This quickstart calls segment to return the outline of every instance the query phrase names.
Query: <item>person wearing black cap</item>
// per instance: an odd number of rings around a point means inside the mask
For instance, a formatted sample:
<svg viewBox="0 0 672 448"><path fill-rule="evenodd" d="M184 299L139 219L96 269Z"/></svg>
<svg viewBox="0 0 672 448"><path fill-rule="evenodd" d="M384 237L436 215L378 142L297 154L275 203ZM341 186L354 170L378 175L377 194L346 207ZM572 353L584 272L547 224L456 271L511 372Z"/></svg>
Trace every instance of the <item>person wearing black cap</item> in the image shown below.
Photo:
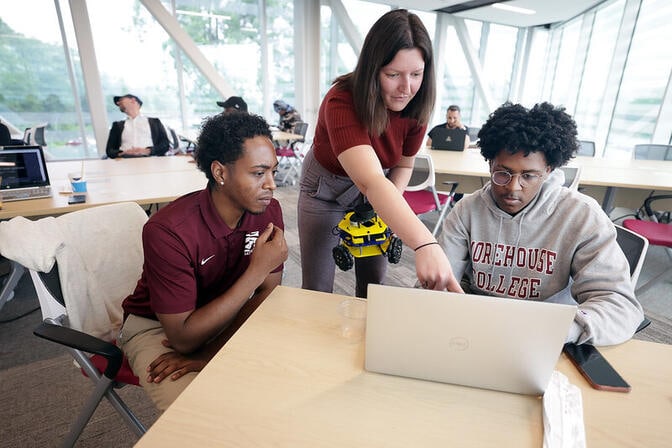
<svg viewBox="0 0 672 448"><path fill-rule="evenodd" d="M154 155L163 156L169 150L169 140L164 126L158 118L146 117L139 112L143 103L137 96L130 94L121 96L115 96L113 100L120 110L127 115L126 120L114 122L110 130L106 146L107 156L111 158L122 157L138 157Z"/></svg>
<svg viewBox="0 0 672 448"><path fill-rule="evenodd" d="M224 109L223 113L236 112L243 112L247 113L248 111L247 105L243 98L238 96L231 96L225 101L217 101L217 105L223 107Z"/></svg>

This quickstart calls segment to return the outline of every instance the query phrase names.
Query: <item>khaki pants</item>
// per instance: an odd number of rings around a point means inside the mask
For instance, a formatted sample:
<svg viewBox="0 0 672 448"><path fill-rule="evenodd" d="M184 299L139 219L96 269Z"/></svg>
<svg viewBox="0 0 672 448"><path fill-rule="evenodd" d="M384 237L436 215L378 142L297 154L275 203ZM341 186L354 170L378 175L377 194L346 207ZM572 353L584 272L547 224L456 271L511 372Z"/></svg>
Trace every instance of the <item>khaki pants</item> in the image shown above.
<svg viewBox="0 0 672 448"><path fill-rule="evenodd" d="M118 344L128 358L129 363L135 374L139 377L140 383L160 411L164 411L177 397L196 376L198 372L191 372L176 380L165 378L159 383L147 383L147 367L161 354L172 351L171 349L163 346L162 341L167 339L160 322L155 320L146 318L131 314L127 318L121 330L118 340Z"/></svg>

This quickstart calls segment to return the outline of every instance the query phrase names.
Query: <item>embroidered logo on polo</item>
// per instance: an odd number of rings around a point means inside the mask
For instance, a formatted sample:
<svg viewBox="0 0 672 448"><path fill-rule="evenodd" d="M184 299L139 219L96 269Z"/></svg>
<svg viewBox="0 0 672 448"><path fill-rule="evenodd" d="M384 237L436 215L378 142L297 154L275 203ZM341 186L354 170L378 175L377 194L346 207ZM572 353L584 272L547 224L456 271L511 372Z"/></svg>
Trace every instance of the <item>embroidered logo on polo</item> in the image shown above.
<svg viewBox="0 0 672 448"><path fill-rule="evenodd" d="M203 258L200 263L201 265L205 265L208 261L212 259L215 255L214 254L206 258Z"/></svg>
<svg viewBox="0 0 672 448"><path fill-rule="evenodd" d="M259 236L260 232L259 231L250 232L245 235L244 250L243 254L246 255L250 255L253 251L255 243Z"/></svg>

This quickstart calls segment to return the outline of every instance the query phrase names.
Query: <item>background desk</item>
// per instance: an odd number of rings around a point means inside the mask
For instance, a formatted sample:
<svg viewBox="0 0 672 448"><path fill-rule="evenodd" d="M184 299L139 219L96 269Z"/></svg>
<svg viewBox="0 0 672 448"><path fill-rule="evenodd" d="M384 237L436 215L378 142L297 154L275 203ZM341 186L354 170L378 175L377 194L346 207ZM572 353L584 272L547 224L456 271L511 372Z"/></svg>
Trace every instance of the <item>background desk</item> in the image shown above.
<svg viewBox="0 0 672 448"><path fill-rule="evenodd" d="M69 194L60 194L65 190L70 190L70 184L67 173L81 171L82 162L78 161L56 162L48 162L48 168L52 192L51 198L4 202L0 212L0 219L8 219L18 215L28 217L60 214L99 205L128 201L136 202L141 205L169 202L182 195L205 187L207 183L204 173L200 171L188 156L173 156L169 157L153 157L128 159L84 160L84 173L87 180L87 198L84 204L68 205Z"/></svg>
<svg viewBox="0 0 672 448"><path fill-rule="evenodd" d="M364 343L350 344L339 335L338 303L346 297L279 286L138 443L137 447L225 446L324 447L424 447L445 446L503 447L542 447L542 404L540 398L364 372ZM630 395L592 390L564 356L559 360L558 369L582 389L588 447L669 447L672 431L672 346L635 341L601 350L633 386Z"/></svg>
<svg viewBox="0 0 672 448"><path fill-rule="evenodd" d="M149 205L169 202L184 194L204 188L208 182L205 174L198 169L191 156L173 156L169 157L147 157L139 158L74 161L62 161L48 162L47 166L53 195L48 198L3 202L0 211L0 220L13 218L17 216L34 217L56 215L100 205L122 202L135 202L141 205ZM69 194L61 194L62 191L71 189L68 173L81 172L83 167L87 185L86 202L81 204L68 204ZM8 279L3 285L0 281L0 309L5 304L24 272L24 268L15 262L11 262Z"/></svg>
<svg viewBox="0 0 672 448"><path fill-rule="evenodd" d="M48 161L48 169L51 182L68 182L68 173L79 173L84 165L84 174L87 179L120 175L198 170L193 158L189 155L178 155L174 156L104 159L87 159L83 161L76 160L66 161Z"/></svg>
<svg viewBox="0 0 672 448"><path fill-rule="evenodd" d="M616 160L579 156L570 161L569 166L580 166L582 170L580 177L580 185L606 187L601 203L604 210L609 211L613 208L615 192L617 187L638 190L643 190L641 194L646 195L651 190L672 191L672 161L634 160ZM432 150L426 150L432 157L436 173L489 179L489 165L482 157L478 148L469 148L463 152ZM642 204L643 200L637 200L637 207Z"/></svg>
<svg viewBox="0 0 672 448"><path fill-rule="evenodd" d="M275 130L273 131L272 132L272 137L273 141L288 141L299 140L304 138L305 137L301 135L283 131Z"/></svg>

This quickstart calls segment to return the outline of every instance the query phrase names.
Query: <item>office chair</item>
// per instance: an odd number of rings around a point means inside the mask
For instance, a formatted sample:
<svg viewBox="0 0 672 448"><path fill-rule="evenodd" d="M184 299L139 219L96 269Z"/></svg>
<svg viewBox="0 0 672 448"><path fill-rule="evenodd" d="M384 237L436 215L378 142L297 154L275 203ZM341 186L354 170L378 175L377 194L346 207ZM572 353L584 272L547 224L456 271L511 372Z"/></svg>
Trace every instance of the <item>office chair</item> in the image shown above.
<svg viewBox="0 0 672 448"><path fill-rule="evenodd" d="M623 222L623 227L636 233L647 239L650 245L663 247L672 262L672 223L667 223L659 222L658 217L652 207L652 203L658 200L668 199L672 199L672 195L657 195L648 197L644 203L644 208L647 219L625 219ZM672 266L668 266L665 270L651 278L647 283L637 288L637 293L642 293L666 275L672 268Z"/></svg>
<svg viewBox="0 0 672 448"><path fill-rule="evenodd" d="M475 143L479 140L478 136L479 130L480 132L481 127L475 127L469 126L468 129L468 134L471 144Z"/></svg>
<svg viewBox="0 0 672 448"><path fill-rule="evenodd" d="M308 127L308 123L302 122L297 122L292 132L303 137L293 141L287 145L281 146L276 148L276 154L278 158L278 165L285 172L281 174L282 178L279 182L282 185L295 184L300 174L300 170L303 160L304 155L302 151L302 145L305 141L305 137Z"/></svg>
<svg viewBox="0 0 672 448"><path fill-rule="evenodd" d="M25 271L25 269L19 264L0 255L0 264L8 264L8 273L4 276L5 278L0 277L0 311L4 306L4 305L14 297L14 291Z"/></svg>
<svg viewBox="0 0 672 448"><path fill-rule="evenodd" d="M617 235L617 242L626 257L629 265L633 289L635 288L645 259L649 244L648 240L640 235L619 225L615 224ZM642 322L636 330L638 332L649 326L651 321L645 316Z"/></svg>
<svg viewBox="0 0 672 448"><path fill-rule="evenodd" d="M672 145L658 144L637 144L634 148L634 159L651 160L672 160Z"/></svg>
<svg viewBox="0 0 672 448"><path fill-rule="evenodd" d="M176 132L173 128L166 126L165 127L169 143L169 150L165 155L173 155L182 152L180 146L180 141L181 141Z"/></svg>
<svg viewBox="0 0 672 448"><path fill-rule="evenodd" d="M94 384L94 389L63 442L63 446L73 446L104 396L139 438L147 430L114 390L127 384L139 385L138 379L131 370L122 352L114 343L122 322L121 302L134 288L141 274L143 259L141 233L148 216L137 203L119 203L80 210L56 217L49 217L34 221L18 217L0 224L0 251L7 257L28 268L36 290L44 320L34 331L35 335L66 347L84 373Z"/></svg>
<svg viewBox="0 0 672 448"><path fill-rule="evenodd" d="M672 160L672 145L656 144L640 144L635 145L633 158L639 160ZM618 208L611 212L612 221L615 221L632 216L639 220L642 216L645 206L643 203L637 210ZM650 197L655 194L655 190L649 193Z"/></svg>
<svg viewBox="0 0 672 448"><path fill-rule="evenodd" d="M637 283L649 245L648 240L639 234L619 225L614 224L617 232L617 241L619 246L628 260L633 288Z"/></svg>
<svg viewBox="0 0 672 448"><path fill-rule="evenodd" d="M453 197L458 186L458 182L448 181L443 183L447 185L452 185L451 189L449 193L442 193L437 191L435 187L435 173L432 159L429 154L416 154L412 175L408 185L403 193L405 199L415 214L419 216L435 211L439 212L438 219L432 230L432 234L436 236L440 230L443 219L451 206L450 202Z"/></svg>
<svg viewBox="0 0 672 448"><path fill-rule="evenodd" d="M564 172L565 176L565 181L563 186L574 190L578 190L580 178L581 168L580 166L578 167L563 166L557 168Z"/></svg>
<svg viewBox="0 0 672 448"><path fill-rule="evenodd" d="M596 144L592 141L582 140L579 141L580 145L578 152L577 150L577 155L580 156L594 157L596 152L595 145Z"/></svg>
<svg viewBox="0 0 672 448"><path fill-rule="evenodd" d="M48 146L46 141L45 134L45 130L48 123L44 123L25 129L23 141L27 145L38 145L44 148Z"/></svg>
<svg viewBox="0 0 672 448"><path fill-rule="evenodd" d="M197 148L197 142L188 137L187 137L183 135L178 135L179 141L186 144L185 150L186 153L193 153Z"/></svg>

